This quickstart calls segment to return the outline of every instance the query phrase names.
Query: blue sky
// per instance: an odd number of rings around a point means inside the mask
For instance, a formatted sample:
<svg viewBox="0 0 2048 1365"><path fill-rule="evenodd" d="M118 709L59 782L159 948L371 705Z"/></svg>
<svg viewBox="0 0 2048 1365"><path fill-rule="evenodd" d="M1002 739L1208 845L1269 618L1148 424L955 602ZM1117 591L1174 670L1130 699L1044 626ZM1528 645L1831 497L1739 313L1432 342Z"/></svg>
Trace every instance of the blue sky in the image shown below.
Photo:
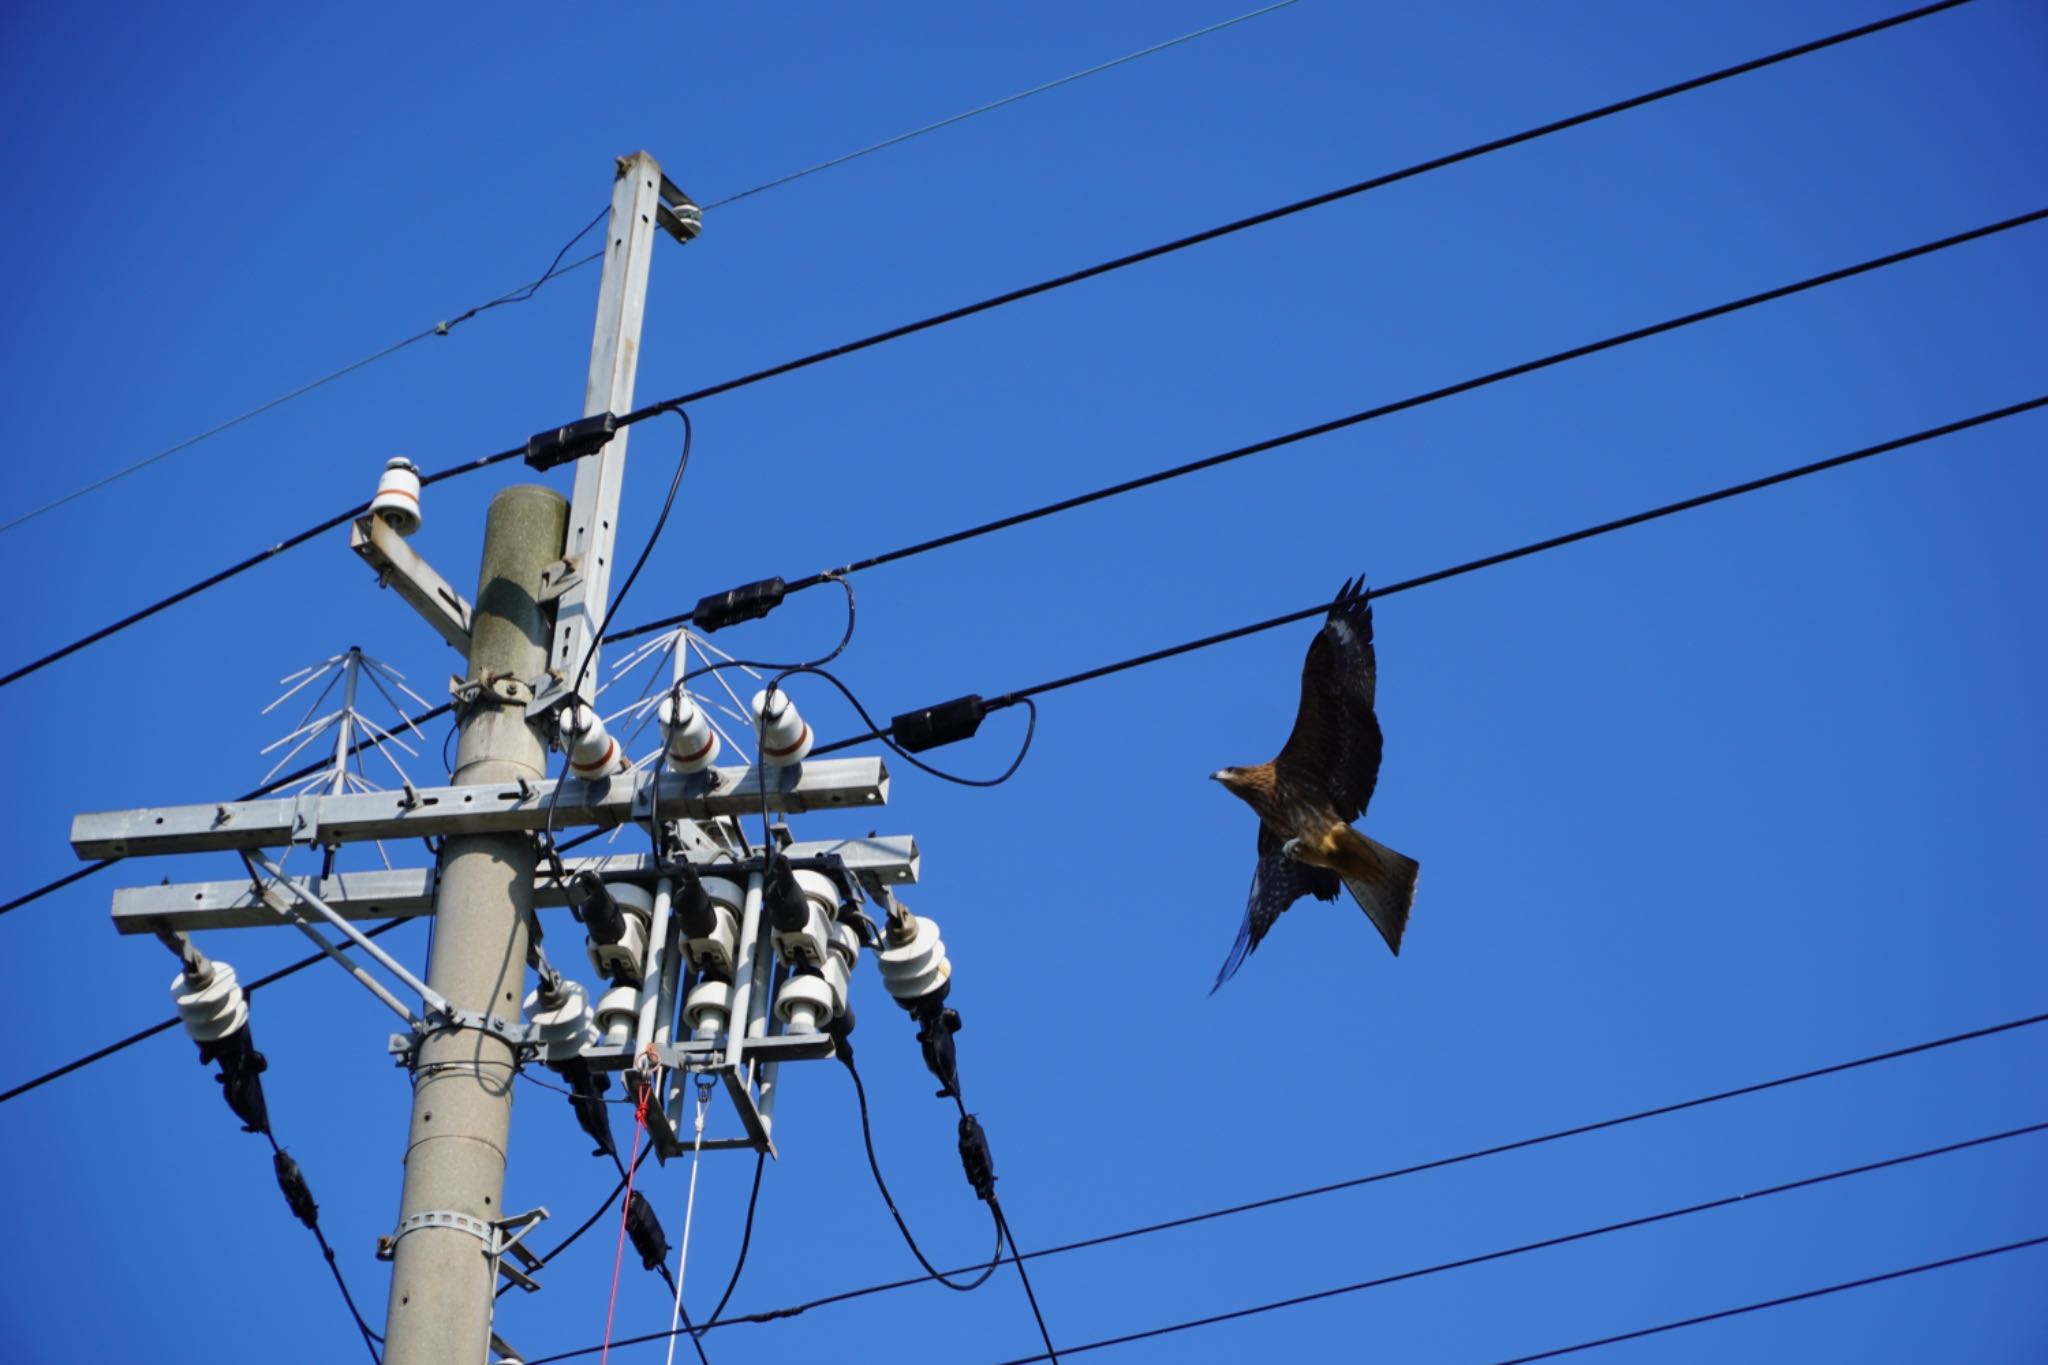
<svg viewBox="0 0 2048 1365"><path fill-rule="evenodd" d="M925 850L914 907L941 920L956 965L962 1067L1021 1243L1037 1247L1470 1149L2041 1011L2044 619L2040 413L1388 601L1378 611L1386 763L1366 829L1423 863L1407 947L1395 962L1351 907L1297 907L1226 990L1208 997L1252 870L1253 819L1204 775L1271 755L1290 726L1305 624L1047 698L1033 754L1008 786L967 794L898 768L884 827ZM16 458L1 521L527 280L608 198L612 157L646 147L701 203L1240 11L1233 5L828 6L15 8L0 23L0 149L9 182L6 363ZM2048 204L2048 17L2022 0L1980 1L1891 32L705 403L678 509L624 615L639 621L741 581L823 567ZM2035 226L866 575L843 676L879 712L1016 687L1324 599L1354 572L1381 583L1999 406L2048 390L2048 227ZM1070 268L1885 15L1872 3L1354 6L1310 1L707 215L702 239L655 256L638 394L671 395ZM2043 1036L2026 1030L1557 1145L1032 1263L1054 1341L1067 1346L1407 1269L2040 1121ZM0 1118L11 1214L0 1300L12 1360L361 1359L325 1268L182 1036L166 1035L7 1104ZM389 455L442 468L578 414L596 282L589 269L0 535L13 600L7 669L367 496ZM1101 1354L1121 1365L1274 1357L1489 1362L2048 1233L2041 1136ZM68 871L75 811L228 798L263 778L277 677L359 643L436 699L460 661L366 573L339 532L9 688L8 896ZM383 1053L389 1016L338 972L317 971L255 997L275 1129L306 1170L351 1283L380 1327L386 1275L369 1250L395 1219L408 1090ZM2039 1359L2048 1341L2039 1249L1618 1347L1615 1361ZM108 926L113 887L234 875L232 859L139 860L8 915L10 1085L166 1015L172 959ZM818 1064L788 1076L738 1312L916 1273L867 1177L846 1078ZM1013 1274L965 1296L925 1286L707 1337L713 1360L1007 1359L1039 1348ZM951 1265L988 1245L907 1023L862 967L858 1040L886 1170L920 1241ZM508 1206L548 1205L545 1247L612 1185L559 1097L529 1086L516 1103ZM498 1324L530 1356L597 1342L612 1263L609 1233L579 1243ZM418 549L467 589L489 495L524 472L510 465L430 489ZM751 1161L726 1153L705 1163L687 1287L708 1306L735 1251ZM718 640L770 658L810 655L840 629L828 592ZM673 465L673 423L634 435L621 547L638 549ZM298 935L247 929L205 943L250 978L301 954ZM628 1263L619 1330L665 1327L666 1291ZM1009 761L1015 713L940 760L984 774ZM795 692L825 739L857 727L821 686ZM673 1237L686 1173L674 1164L646 1183ZM422 961L423 925L385 940Z"/></svg>

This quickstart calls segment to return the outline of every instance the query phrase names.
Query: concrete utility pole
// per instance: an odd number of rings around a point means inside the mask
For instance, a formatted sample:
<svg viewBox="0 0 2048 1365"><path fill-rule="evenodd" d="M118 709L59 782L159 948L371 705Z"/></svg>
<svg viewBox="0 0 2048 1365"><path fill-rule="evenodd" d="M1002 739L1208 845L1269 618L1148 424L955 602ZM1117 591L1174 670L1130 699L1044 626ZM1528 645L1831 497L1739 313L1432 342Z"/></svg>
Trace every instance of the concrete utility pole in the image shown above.
<svg viewBox="0 0 2048 1365"><path fill-rule="evenodd" d="M504 1216L503 1193L516 1052L508 1041L478 1028L447 1028L420 1041L386 1330L387 1365L448 1365L487 1357L496 1281L492 1223ZM546 778L546 742L527 714L527 681L542 674L551 626L538 599L543 571L562 555L569 505L556 491L524 484L500 492L489 506L467 674L475 698L461 725L453 784L540 782ZM451 834L442 848L428 984L458 1009L516 1019L523 996L537 852L529 834Z"/></svg>

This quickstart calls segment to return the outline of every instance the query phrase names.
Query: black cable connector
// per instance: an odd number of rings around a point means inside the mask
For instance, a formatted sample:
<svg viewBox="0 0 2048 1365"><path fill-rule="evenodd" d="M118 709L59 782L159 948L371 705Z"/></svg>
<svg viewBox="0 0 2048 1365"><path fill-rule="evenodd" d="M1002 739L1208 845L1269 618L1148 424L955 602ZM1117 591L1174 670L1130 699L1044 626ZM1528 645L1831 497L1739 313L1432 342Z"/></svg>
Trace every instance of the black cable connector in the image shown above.
<svg viewBox="0 0 2048 1365"><path fill-rule="evenodd" d="M586 869L577 872L570 879L567 890L572 910L577 918L584 923L591 940L602 946L616 945L626 933L623 912L597 873Z"/></svg>
<svg viewBox="0 0 2048 1365"><path fill-rule="evenodd" d="M646 1270L664 1266L670 1248L660 1224L649 1202L640 1191L634 1189L629 1196L625 1216L627 1233Z"/></svg>
<svg viewBox="0 0 2048 1365"><path fill-rule="evenodd" d="M552 1065L552 1069L567 1081L571 1090L570 1101L579 1126L598 1144L591 1155L617 1158L617 1148L610 1122L608 1107L603 1096L609 1085L609 1074L592 1069L584 1058L576 1057Z"/></svg>
<svg viewBox="0 0 2048 1365"><path fill-rule="evenodd" d="M763 618L783 602L788 590L784 578L776 576L703 597L692 611L689 619L699 630L709 633L739 622Z"/></svg>
<svg viewBox="0 0 2048 1365"><path fill-rule="evenodd" d="M242 1120L245 1132L268 1133L271 1126L259 1075L267 1069L267 1060L254 1046L250 1027L245 1023L243 1027L218 1040L198 1043L201 1064L218 1063L220 1068L215 1077L222 1087L224 1099L234 1114Z"/></svg>
<svg viewBox="0 0 2048 1365"><path fill-rule="evenodd" d="M676 881L671 900L672 911L684 939L698 939L710 937L717 929L716 911L695 867L685 860L678 860L670 870Z"/></svg>
<svg viewBox="0 0 2048 1365"><path fill-rule="evenodd" d="M778 853L772 857L764 898L772 922L779 933L796 933L804 929L811 916L811 902L797 880L786 856Z"/></svg>
<svg viewBox="0 0 2048 1365"><path fill-rule="evenodd" d="M927 1068L942 1085L936 1095L940 1098L960 1098L957 1070L957 1055L953 1037L963 1026L958 1011L948 1008L939 1008L921 1014L918 1036Z"/></svg>
<svg viewBox="0 0 2048 1365"><path fill-rule="evenodd" d="M273 1165L278 1185L293 1215L309 1229L317 1228L318 1208L298 1163L280 1148L274 1152Z"/></svg>
<svg viewBox="0 0 2048 1365"><path fill-rule="evenodd" d="M971 694L932 706L897 715L890 722L890 737L904 749L913 752L920 752L974 736L990 708L978 694Z"/></svg>
<svg viewBox="0 0 2048 1365"><path fill-rule="evenodd" d="M974 1115L963 1113L959 1121L958 1142L964 1173L979 1198L985 1202L993 1202L996 1177L993 1168L993 1162L985 1132Z"/></svg>
<svg viewBox="0 0 2048 1365"><path fill-rule="evenodd" d="M525 447L524 461L535 470L545 471L598 452L611 440L620 425L618 416L609 412L602 412L553 430L537 433L529 438Z"/></svg>

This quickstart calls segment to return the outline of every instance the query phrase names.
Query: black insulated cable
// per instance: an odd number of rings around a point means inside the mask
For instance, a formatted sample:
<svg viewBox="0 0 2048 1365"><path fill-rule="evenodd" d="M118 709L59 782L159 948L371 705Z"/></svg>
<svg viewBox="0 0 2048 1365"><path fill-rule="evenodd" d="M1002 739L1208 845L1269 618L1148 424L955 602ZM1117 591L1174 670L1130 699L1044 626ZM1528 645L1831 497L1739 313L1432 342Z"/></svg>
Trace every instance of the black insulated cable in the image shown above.
<svg viewBox="0 0 2048 1365"><path fill-rule="evenodd" d="M1856 27L1457 151L954 309L653 404L618 418L620 425L638 423L674 406L719 395L1105 274L1260 225L1599 120L1954 9L1972 0L1944 0ZM0 677L1 688L361 515L359 506ZM526 455L524 444L422 476L423 487Z"/></svg>

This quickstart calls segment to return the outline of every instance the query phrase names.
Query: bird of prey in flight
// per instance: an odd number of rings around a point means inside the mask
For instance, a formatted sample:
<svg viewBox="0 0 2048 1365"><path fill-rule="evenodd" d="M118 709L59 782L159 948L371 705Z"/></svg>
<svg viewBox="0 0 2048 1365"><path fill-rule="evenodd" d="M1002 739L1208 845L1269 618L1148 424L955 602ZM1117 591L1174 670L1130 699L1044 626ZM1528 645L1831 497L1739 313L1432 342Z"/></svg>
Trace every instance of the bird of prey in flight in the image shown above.
<svg viewBox="0 0 2048 1365"><path fill-rule="evenodd" d="M1227 767L1211 775L1260 815L1257 863L1243 923L1211 993L1240 968L1283 911L1303 895L1334 901L1341 884L1358 903L1397 956L1414 892L1419 864L1349 827L1370 803L1381 762L1382 735L1374 710L1376 665L1369 598L1360 579L1345 583L1309 648L1303 665L1300 707L1292 732L1275 760L1251 767Z"/></svg>

